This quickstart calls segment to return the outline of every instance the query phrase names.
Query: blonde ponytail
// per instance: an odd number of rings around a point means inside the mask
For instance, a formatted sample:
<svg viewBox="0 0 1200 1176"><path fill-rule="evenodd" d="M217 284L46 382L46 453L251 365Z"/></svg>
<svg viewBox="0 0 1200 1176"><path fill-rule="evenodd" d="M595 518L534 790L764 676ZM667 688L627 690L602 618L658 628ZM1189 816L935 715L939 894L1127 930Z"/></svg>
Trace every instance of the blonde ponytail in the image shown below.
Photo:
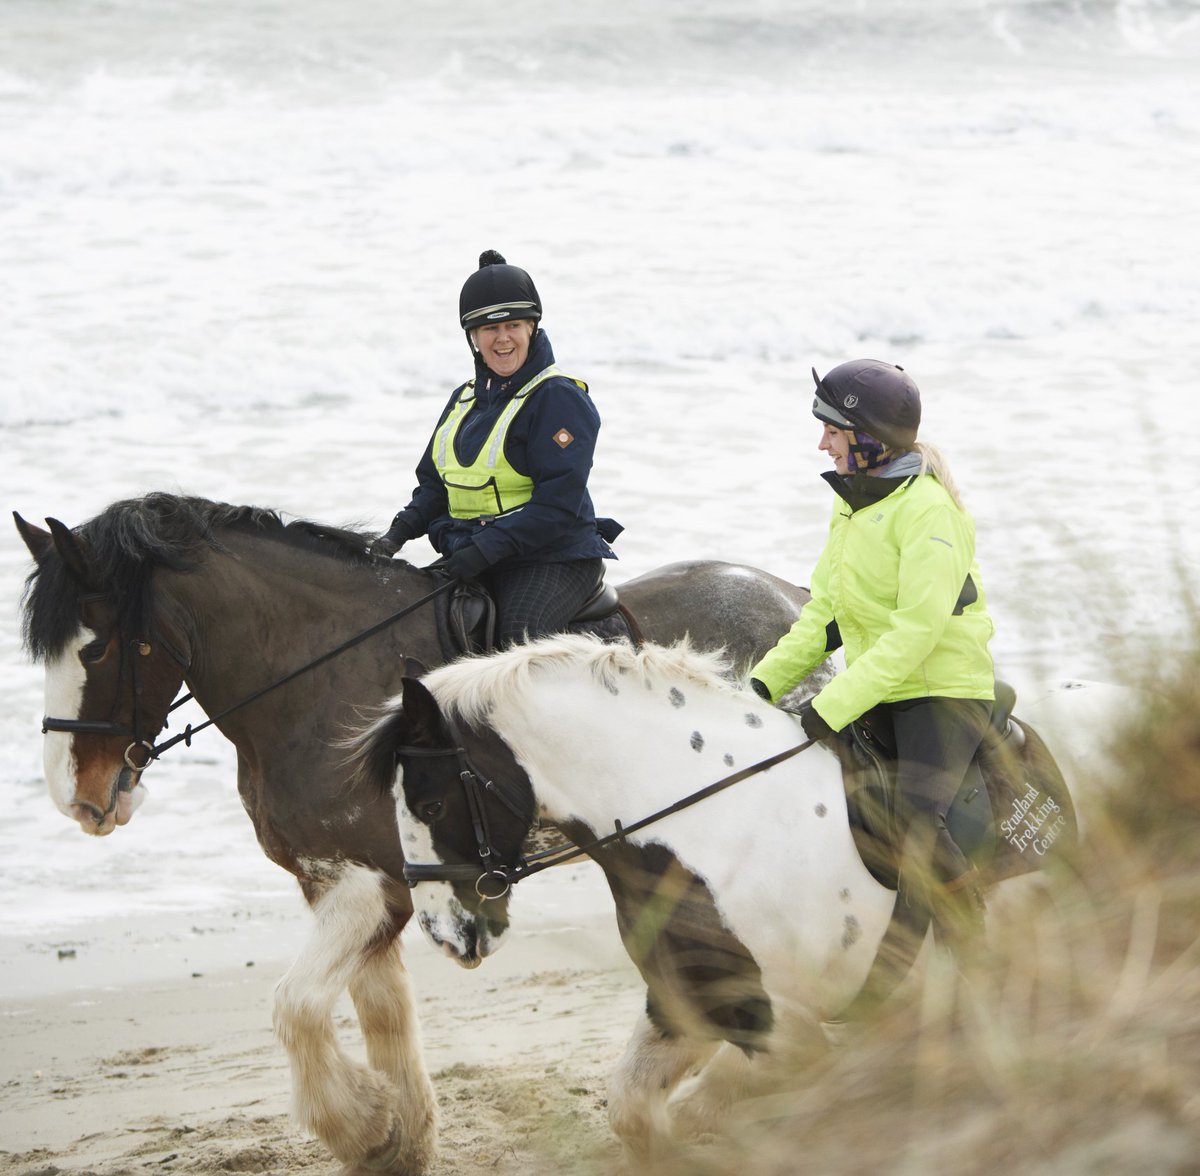
<svg viewBox="0 0 1200 1176"><path fill-rule="evenodd" d="M958 507L965 510L961 496L945 459L939 450L933 445L918 441L914 443L913 449L921 458L921 474L930 473L938 480Z"/></svg>

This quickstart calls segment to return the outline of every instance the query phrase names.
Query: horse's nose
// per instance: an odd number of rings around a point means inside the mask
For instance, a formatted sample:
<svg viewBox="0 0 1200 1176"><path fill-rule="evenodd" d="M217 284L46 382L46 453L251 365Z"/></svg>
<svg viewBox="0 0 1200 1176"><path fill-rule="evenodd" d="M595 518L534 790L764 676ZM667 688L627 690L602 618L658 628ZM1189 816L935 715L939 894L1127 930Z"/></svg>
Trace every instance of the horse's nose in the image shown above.
<svg viewBox="0 0 1200 1176"><path fill-rule="evenodd" d="M463 968L472 969L479 966L483 957L480 951L479 938L474 923L470 921L461 921L455 927L455 942L448 940L442 942L443 951Z"/></svg>
<svg viewBox="0 0 1200 1176"><path fill-rule="evenodd" d="M70 806L72 814L85 831L96 832L107 831L102 828L109 814L91 801L80 799L74 799Z"/></svg>
<svg viewBox="0 0 1200 1176"><path fill-rule="evenodd" d="M462 945L460 954L468 960L478 957L478 938L476 928L472 921L465 921L459 924L458 930Z"/></svg>
<svg viewBox="0 0 1200 1176"><path fill-rule="evenodd" d="M72 803L73 808L80 817L87 817L97 824L101 822L105 814L98 806L89 801L75 799Z"/></svg>

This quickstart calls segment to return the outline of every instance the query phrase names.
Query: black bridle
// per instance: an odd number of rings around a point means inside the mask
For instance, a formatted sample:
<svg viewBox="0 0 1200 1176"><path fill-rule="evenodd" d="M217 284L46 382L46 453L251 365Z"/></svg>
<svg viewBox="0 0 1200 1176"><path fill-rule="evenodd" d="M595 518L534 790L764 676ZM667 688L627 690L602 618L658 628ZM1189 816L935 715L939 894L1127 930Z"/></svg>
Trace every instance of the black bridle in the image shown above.
<svg viewBox="0 0 1200 1176"><path fill-rule="evenodd" d="M403 758L429 759L452 758L458 760L458 774L470 816L479 859L479 863L443 864L411 864L406 860L403 870L405 880L411 888L421 881L473 881L478 896L484 900L501 898L508 892L517 875L524 876L529 872L528 858L511 865L503 862L494 849L486 801L488 795L494 796L520 821L529 826L535 818L532 810L524 811L492 780L485 777L470 759L456 724L449 716L442 716L454 742L451 746L440 748L405 746L395 749L397 763ZM489 880L494 880L495 893L490 892Z"/></svg>
<svg viewBox="0 0 1200 1176"><path fill-rule="evenodd" d="M220 711L195 727L188 723L182 732L160 745L154 742L157 731L166 726L170 714L194 697L190 692L173 702L158 729L147 738L142 703L141 658L152 654L153 642L140 637L128 641L132 654L131 688L132 694L132 722L127 724L111 720L85 720L43 716L42 733L55 732L123 736L132 740L124 752L124 762L131 773L139 773L172 747L181 742L190 747L193 736L227 716L377 634L453 587L456 581L447 579L432 591L331 649ZM191 661L160 634L151 630L151 636L181 667L186 678ZM89 593L80 598L80 606L110 599L108 593ZM130 755L139 747L146 753L145 762L138 766ZM126 792L134 785L124 778L119 787ZM121 691L118 687L118 697L114 701L113 714L119 704Z"/></svg>
<svg viewBox="0 0 1200 1176"><path fill-rule="evenodd" d="M629 825L614 820L615 831L581 846L545 850L510 864L503 862L493 848L486 806L487 796L495 796L520 820L532 823L532 814L521 812L501 788L481 774L470 759L457 726L449 715L442 715L454 745L442 748L403 746L396 749L396 759L454 757L458 760L459 776L471 817L479 862L451 863L404 863L403 875L410 888L424 881L474 882L476 894L485 901L502 898L521 880L603 848L673 814L686 809L738 783L790 759L814 744L815 740L808 739L708 785Z"/></svg>
<svg viewBox="0 0 1200 1176"><path fill-rule="evenodd" d="M155 642L179 665L185 676L190 668L190 660L160 633L152 629L148 637L122 638L118 688L111 713L115 714L120 704L121 683L125 678L125 660L128 653L130 671L129 676L131 696L131 723L123 723L115 719L101 720L68 719L45 715L42 721L42 733L57 732L73 734L90 734L123 737L131 740L123 753L123 760L130 773L140 773L157 756L152 734L147 738L147 725L144 718L142 660L153 652ZM107 593L88 593L80 598L81 611L86 605L111 600ZM120 791L130 791L133 786L132 778L123 775L118 787ZM132 757L139 748L145 753L145 761L139 764ZM168 714L189 699L189 695L170 706ZM167 724L165 716L158 729Z"/></svg>

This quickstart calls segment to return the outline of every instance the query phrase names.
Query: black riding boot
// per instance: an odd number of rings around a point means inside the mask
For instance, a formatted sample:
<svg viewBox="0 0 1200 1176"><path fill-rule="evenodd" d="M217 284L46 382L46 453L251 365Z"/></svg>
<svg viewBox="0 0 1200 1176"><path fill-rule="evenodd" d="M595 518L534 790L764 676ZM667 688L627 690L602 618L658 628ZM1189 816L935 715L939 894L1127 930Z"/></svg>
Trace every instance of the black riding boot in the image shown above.
<svg viewBox="0 0 1200 1176"><path fill-rule="evenodd" d="M978 940L984 929L984 904L978 871L962 853L940 819L934 825L930 820L916 819L910 826L905 838L900 869L900 891L909 903L924 910L933 926L937 940L961 958L969 949L969 945Z"/></svg>
<svg viewBox="0 0 1200 1176"><path fill-rule="evenodd" d="M937 830L933 848L933 875L930 893L933 922L936 936L960 958L981 940L985 925L985 903L979 870L964 856L943 823Z"/></svg>

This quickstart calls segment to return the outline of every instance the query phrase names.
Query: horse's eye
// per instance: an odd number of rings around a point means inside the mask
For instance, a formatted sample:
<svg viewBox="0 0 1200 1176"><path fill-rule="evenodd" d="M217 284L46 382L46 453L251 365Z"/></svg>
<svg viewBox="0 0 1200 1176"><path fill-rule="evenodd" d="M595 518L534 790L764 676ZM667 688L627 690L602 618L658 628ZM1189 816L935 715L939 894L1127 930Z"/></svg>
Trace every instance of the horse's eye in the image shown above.
<svg viewBox="0 0 1200 1176"><path fill-rule="evenodd" d="M432 824L443 815L444 806L441 800L418 803L416 814L421 821L427 824Z"/></svg>
<svg viewBox="0 0 1200 1176"><path fill-rule="evenodd" d="M107 650L107 643L102 640L95 640L82 647L80 654L81 659L86 662L97 662L103 658Z"/></svg>

